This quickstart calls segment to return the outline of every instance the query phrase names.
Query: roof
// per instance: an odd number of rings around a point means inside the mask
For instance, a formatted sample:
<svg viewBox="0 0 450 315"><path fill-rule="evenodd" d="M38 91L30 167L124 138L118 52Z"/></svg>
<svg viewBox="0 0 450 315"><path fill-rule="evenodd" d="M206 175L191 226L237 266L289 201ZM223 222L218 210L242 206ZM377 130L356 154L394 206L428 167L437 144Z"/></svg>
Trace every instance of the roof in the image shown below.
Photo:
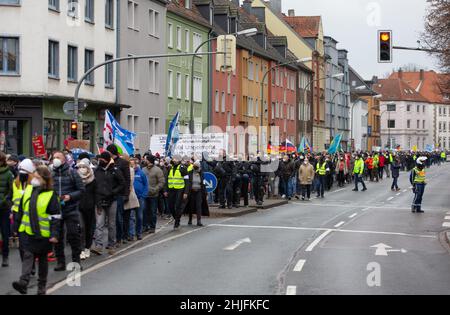
<svg viewBox="0 0 450 315"><path fill-rule="evenodd" d="M321 16L299 16L291 17L284 15L283 17L286 22L301 36L305 38L317 38L319 35L320 26L321 20Z"/></svg>
<svg viewBox="0 0 450 315"><path fill-rule="evenodd" d="M403 101L424 102L429 103L428 99L421 95L420 93L416 92L414 88L404 81L400 79L382 79L371 87L378 93L382 95L381 101Z"/></svg>
<svg viewBox="0 0 450 315"><path fill-rule="evenodd" d="M168 12L170 12L177 15L192 21L205 27L211 29L211 26L207 20L202 17L195 4L191 3L191 9L186 9L184 5L184 0L171 0L167 7Z"/></svg>
<svg viewBox="0 0 450 315"><path fill-rule="evenodd" d="M450 74L445 74L437 73L434 71L423 71L423 80L421 80L421 72L401 72L402 80L404 81L426 98L432 103L450 104L450 100L444 100L444 94L450 93L449 81L450 79ZM390 75L389 79L398 79L400 75L399 72L395 72Z"/></svg>
<svg viewBox="0 0 450 315"><path fill-rule="evenodd" d="M354 68L349 65L350 79L350 84L353 78L354 78L358 80L359 81L357 85L357 86L353 87L353 86L350 87L353 94L355 94L361 96L374 96L378 94L367 84L367 83L356 71ZM362 90L358 90L354 89L358 86L361 86L363 85L366 87Z"/></svg>

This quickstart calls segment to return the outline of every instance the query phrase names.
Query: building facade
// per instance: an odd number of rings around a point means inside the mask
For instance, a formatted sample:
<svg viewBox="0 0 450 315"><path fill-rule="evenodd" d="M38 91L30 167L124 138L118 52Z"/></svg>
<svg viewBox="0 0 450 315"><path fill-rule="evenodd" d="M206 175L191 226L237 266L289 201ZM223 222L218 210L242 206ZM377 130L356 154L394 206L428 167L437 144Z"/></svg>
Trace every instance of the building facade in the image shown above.
<svg viewBox="0 0 450 315"><path fill-rule="evenodd" d="M65 142L70 136L70 124L73 118L63 112L63 103L73 98L76 84L86 70L106 59L115 57L116 49L116 14L115 1L96 1L84 0L76 2L58 1L9 0L0 2L0 46L9 54L2 54L0 74L0 141L3 145L2 149L8 153L33 154L31 140L33 136L43 135L45 148L49 151L63 148ZM96 71L86 79L80 90L80 99L85 100L89 107L82 113L83 129L83 138L90 141L91 151L102 141L103 118L105 109L117 110L113 66Z"/></svg>
<svg viewBox="0 0 450 315"><path fill-rule="evenodd" d="M150 139L152 135L164 133L166 120L166 110L167 94L165 81L160 79L165 77L167 66L167 58L132 60L120 63L117 68L117 103L128 106L120 114L120 123L125 128L136 133L137 137L135 143L136 153L142 154L150 148ZM166 7L168 2L164 0L129 0L120 2L119 15L119 27L117 56L130 56L160 54L166 50Z"/></svg>

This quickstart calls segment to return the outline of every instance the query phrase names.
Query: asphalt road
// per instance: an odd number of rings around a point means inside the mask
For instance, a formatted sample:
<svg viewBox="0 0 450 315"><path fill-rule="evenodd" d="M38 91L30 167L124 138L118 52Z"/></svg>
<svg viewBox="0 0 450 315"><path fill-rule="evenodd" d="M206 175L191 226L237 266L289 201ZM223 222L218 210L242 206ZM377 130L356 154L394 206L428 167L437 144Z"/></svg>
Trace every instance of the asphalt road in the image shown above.
<svg viewBox="0 0 450 315"><path fill-rule="evenodd" d="M403 191L399 193L390 191L391 179L386 179L378 183L368 183L368 192L353 192L350 186L325 194L325 199L314 199L310 202L295 201L287 205L232 219L205 219L206 226L202 228L183 226L180 231L173 231L167 226L161 235L141 244L121 254L84 270L80 280L80 286L69 286L63 281L56 284L48 293L66 295L91 294L197 294L201 295L318 294L450 294L450 258L448 250L439 239L446 213L450 211L450 163L444 166L431 168L427 172L429 183L426 188L423 206L425 214L411 214L410 207L413 195L409 187L408 174L402 173L399 184Z"/></svg>

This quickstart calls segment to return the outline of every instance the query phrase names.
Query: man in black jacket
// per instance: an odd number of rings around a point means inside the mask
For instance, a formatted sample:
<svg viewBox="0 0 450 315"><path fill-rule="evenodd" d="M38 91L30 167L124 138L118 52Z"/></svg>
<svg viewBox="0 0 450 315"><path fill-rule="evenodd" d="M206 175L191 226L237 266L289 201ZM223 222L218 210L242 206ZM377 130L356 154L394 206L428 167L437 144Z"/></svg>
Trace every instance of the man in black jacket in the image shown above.
<svg viewBox="0 0 450 315"><path fill-rule="evenodd" d="M95 202L97 207L96 214L95 247L92 251L100 256L103 252L104 231L106 225L108 229L108 245L109 253L113 254L116 241L116 227L117 195L123 192L126 185L124 177L120 169L116 166L108 152L104 152L100 155L98 168L94 171L96 188L95 186L96 195Z"/></svg>
<svg viewBox="0 0 450 315"><path fill-rule="evenodd" d="M80 263L81 244L81 232L80 223L79 202L85 189L81 178L76 171L72 169L66 162L66 156L61 152L55 152L53 155L53 171L52 175L54 182L53 186L55 191L59 197L61 204L61 209L62 217L60 230L64 232L64 226L66 227L67 239L71 247L72 255L72 261L76 263ZM62 233L58 243L55 246L55 251L58 263L54 271L66 271L64 244L64 233Z"/></svg>
<svg viewBox="0 0 450 315"><path fill-rule="evenodd" d="M124 230L124 222L123 218L124 212L124 205L128 200L130 193L130 186L131 182L130 167L129 162L125 160L120 157L116 145L112 144L107 147L107 151L111 154L111 156L114 161L115 167L120 170L125 180L125 184L122 191L117 194L117 214L116 218L117 222L117 229L116 236L118 246L123 240L125 243Z"/></svg>
<svg viewBox="0 0 450 315"><path fill-rule="evenodd" d="M2 267L8 267L9 263L8 259L9 253L10 221L10 210L12 206L12 185L14 178L6 162L6 157L4 153L0 151L0 229L3 241L2 248Z"/></svg>

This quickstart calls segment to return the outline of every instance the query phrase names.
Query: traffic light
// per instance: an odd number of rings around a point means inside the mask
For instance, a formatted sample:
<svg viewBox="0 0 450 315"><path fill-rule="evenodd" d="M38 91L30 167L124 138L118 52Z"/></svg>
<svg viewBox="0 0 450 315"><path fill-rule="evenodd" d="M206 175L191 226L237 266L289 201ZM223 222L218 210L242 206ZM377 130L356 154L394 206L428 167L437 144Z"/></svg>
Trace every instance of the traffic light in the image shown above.
<svg viewBox="0 0 450 315"><path fill-rule="evenodd" d="M378 62L381 63L392 63L392 31L379 31L378 34Z"/></svg>
<svg viewBox="0 0 450 315"><path fill-rule="evenodd" d="M77 139L78 135L78 123L76 122L72 122L70 126L70 132L71 136L73 139Z"/></svg>

